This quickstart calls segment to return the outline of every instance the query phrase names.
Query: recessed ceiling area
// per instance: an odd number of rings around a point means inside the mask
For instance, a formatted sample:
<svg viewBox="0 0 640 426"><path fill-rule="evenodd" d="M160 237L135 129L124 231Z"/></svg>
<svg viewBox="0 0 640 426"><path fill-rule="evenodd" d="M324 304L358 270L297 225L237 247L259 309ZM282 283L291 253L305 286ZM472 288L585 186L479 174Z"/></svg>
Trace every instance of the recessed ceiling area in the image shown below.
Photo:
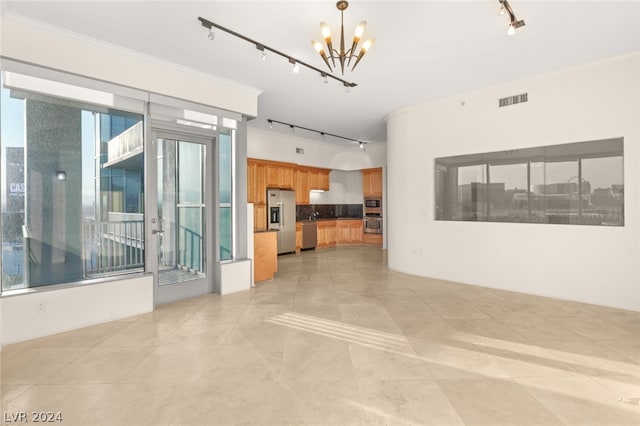
<svg viewBox="0 0 640 426"><path fill-rule="evenodd" d="M303 68L295 75L286 59L270 54L264 62L256 46L218 30L212 41L198 20L200 16L325 70L325 64L309 41L321 39L319 23L326 20L335 36L339 34L340 14L333 1L41 1L2 1L2 15L56 28L194 70L260 89L257 118L249 122L249 127L268 128L268 118L372 143L386 142L385 114L401 107L460 94L476 89L640 50L640 3L631 1L509 1L518 18L527 23L512 36L506 36L508 20L498 14L498 0L477 1L352 1L344 14L345 37L349 43L356 25L363 20L368 21L363 39L375 37L375 43L354 72L345 71L344 79L359 84L347 94L343 85L331 80L325 84L319 73ZM273 131L291 132L288 128L274 126ZM323 140L320 135L304 134L307 138Z"/></svg>

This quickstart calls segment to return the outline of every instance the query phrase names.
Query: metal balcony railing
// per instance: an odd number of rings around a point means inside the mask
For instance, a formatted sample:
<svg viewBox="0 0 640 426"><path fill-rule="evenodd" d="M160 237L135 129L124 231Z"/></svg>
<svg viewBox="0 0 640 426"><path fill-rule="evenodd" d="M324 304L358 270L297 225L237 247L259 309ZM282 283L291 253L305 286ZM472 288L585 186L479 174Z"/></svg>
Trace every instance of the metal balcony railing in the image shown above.
<svg viewBox="0 0 640 426"><path fill-rule="evenodd" d="M142 270L144 266L144 224L142 219L138 220L128 220L97 222L85 222L83 226L84 230L84 262L85 276L94 277L109 273L120 271Z"/></svg>

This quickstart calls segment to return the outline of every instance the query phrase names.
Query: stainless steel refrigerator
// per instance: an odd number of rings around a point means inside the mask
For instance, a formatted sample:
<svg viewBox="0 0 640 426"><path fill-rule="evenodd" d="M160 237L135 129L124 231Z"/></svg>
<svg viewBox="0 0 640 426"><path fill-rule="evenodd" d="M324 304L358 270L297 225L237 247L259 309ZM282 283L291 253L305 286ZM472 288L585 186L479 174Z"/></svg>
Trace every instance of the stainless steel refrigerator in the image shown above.
<svg viewBox="0 0 640 426"><path fill-rule="evenodd" d="M277 242L278 254L295 252L296 246L296 203L295 192L290 190L268 189L267 194L268 230L278 230Z"/></svg>

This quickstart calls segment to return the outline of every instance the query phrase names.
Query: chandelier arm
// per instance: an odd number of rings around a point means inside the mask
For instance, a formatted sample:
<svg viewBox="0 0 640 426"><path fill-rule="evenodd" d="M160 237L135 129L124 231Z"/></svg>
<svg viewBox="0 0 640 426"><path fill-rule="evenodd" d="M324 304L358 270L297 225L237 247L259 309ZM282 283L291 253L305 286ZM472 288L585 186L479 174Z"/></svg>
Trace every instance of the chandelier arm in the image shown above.
<svg viewBox="0 0 640 426"><path fill-rule="evenodd" d="M266 50L290 60L294 60L298 64L317 72L322 76L326 75L326 76L342 83L346 87L356 87L357 83L347 81L331 74L328 74L316 67L300 60L296 59L291 56L277 50L262 43L256 41L252 39L227 28L201 17L197 17L203 27L210 29L215 28L228 33L234 36L257 46L262 46Z"/></svg>

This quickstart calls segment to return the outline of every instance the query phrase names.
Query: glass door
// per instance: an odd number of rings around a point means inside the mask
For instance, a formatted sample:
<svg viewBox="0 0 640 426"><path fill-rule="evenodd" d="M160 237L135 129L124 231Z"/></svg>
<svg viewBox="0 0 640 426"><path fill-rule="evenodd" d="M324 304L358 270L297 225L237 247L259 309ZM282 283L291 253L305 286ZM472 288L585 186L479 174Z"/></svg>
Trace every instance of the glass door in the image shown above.
<svg viewBox="0 0 640 426"><path fill-rule="evenodd" d="M150 265L155 277L155 304L161 304L209 293L213 291L213 243L212 184L212 167L213 139L203 140L198 136L173 134L161 131L154 131L152 136L154 142L155 174L155 183L148 186L155 191L148 200L154 211L149 214L150 244L155 253L150 253Z"/></svg>

